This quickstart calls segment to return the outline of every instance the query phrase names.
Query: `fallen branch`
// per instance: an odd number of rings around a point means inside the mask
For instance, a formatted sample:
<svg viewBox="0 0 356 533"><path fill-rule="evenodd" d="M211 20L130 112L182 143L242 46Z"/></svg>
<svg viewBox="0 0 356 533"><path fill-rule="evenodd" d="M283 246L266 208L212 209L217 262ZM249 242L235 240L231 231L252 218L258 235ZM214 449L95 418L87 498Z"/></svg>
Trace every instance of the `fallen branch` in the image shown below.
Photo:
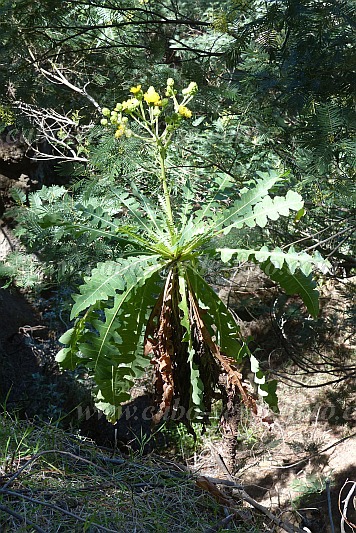
<svg viewBox="0 0 356 533"><path fill-rule="evenodd" d="M236 514L237 513L232 513L216 523L215 525L206 529L205 529L204 533L214 533L226 528L227 525L232 521Z"/></svg>
<svg viewBox="0 0 356 533"><path fill-rule="evenodd" d="M338 504L339 506L339 510L341 514L341 524L340 522L341 533L346 533L345 528L345 522L354 532L356 529L356 525L349 521L347 518L348 505L352 495L355 490L356 486L356 481L347 480L344 484L340 491L339 496ZM341 494L343 489L345 488L347 484L353 484L347 495L345 499L341 502ZM345 504L342 511L341 509L341 503Z"/></svg>
<svg viewBox="0 0 356 533"><path fill-rule="evenodd" d="M265 507L257 502L243 490L237 488L236 490L239 496L245 501L264 514L275 524L279 527L283 529L288 533L305 533L305 530L303 530L286 521L284 521L277 517L272 513Z"/></svg>

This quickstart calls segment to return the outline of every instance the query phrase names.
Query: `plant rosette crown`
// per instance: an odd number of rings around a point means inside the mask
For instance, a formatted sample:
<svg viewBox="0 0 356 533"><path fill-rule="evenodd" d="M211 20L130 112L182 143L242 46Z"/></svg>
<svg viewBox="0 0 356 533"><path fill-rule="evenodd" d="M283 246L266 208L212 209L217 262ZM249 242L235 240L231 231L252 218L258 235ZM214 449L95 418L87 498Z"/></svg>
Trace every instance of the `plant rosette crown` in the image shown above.
<svg viewBox="0 0 356 533"><path fill-rule="evenodd" d="M131 96L113 109L102 108L104 127L114 127L114 135L120 142L133 135L155 150L156 170L160 191L154 200L142 193L133 182L130 192L114 187L111 192L119 208L127 214L120 220L96 205L78 206L87 222L76 226L76 230L118 243L123 253L118 259L98 264L80 287L71 314L75 325L59 339L65 346L56 357L64 369L75 369L78 365L85 366L96 387L94 393L97 405L113 423L120 417L122 403L130 399L130 389L151 362L155 370L156 410L153 421L159 422L163 417L172 417L191 426L192 421L206 422L215 397L223 398L224 422L234 415L236 404L242 401L256 414L257 410L256 397L244 385L239 369L244 359L248 357L254 377L256 391L273 409L277 410L276 381L267 379L256 358L251 353L232 314L203 276L200 259L213 254L224 262L252 260L288 294L299 294L310 313L315 317L318 312L318 294L311 269L325 267L325 263L317 253L312 256L294 249L285 250L216 248L217 237L242 228L265 227L268 222L301 210L304 202L299 194L289 190L285 196L276 195L275 186L285 178L274 171L259 173L250 188L237 191L233 178L229 175L214 173L198 210L195 186L187 182L182 188L179 204L172 208L167 156L173 133L192 113L188 106L198 90L196 82L191 82L179 95L173 79L168 78L164 91L159 92L151 85L145 92L140 84L131 88Z"/></svg>

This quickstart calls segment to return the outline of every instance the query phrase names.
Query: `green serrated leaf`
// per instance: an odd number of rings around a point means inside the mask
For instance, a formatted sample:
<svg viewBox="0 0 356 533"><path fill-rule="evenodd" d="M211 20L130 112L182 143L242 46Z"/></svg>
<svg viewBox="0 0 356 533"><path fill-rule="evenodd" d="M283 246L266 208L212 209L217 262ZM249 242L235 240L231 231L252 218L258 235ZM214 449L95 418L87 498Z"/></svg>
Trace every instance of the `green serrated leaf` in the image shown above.
<svg viewBox="0 0 356 533"><path fill-rule="evenodd" d="M323 259L318 251L314 255L310 255L304 252L296 252L292 246L288 251L284 251L277 247L270 252L266 246L263 246L260 250L232 249L216 249L221 254L221 258L225 263L235 255L238 261L242 261L253 260L259 263L263 263L268 260L275 268L280 269L285 265L288 267L289 271L293 274L298 268L307 276L313 271L313 265L324 272L328 270L329 266L329 262Z"/></svg>
<svg viewBox="0 0 356 533"><path fill-rule="evenodd" d="M276 269L269 260L261 265L262 270L274 281L276 281L285 291L289 295L297 294L301 297L309 312L313 317L317 317L319 310L319 293L316 287L316 283L311 275L306 276L302 271L298 270L293 273L284 265L282 269Z"/></svg>
<svg viewBox="0 0 356 533"><path fill-rule="evenodd" d="M258 393L263 397L263 399L275 413L279 413L278 402L278 398L276 393L277 387L277 380L271 380L259 385L258 389Z"/></svg>
<svg viewBox="0 0 356 533"><path fill-rule="evenodd" d="M90 277L85 278L85 284L79 287L81 294L72 296L75 302L71 312L71 319L90 306L92 306L98 301L105 301L114 296L119 291L123 291L128 283L135 282L136 271L143 272L146 268L153 272L158 269L157 267L158 255L154 256L147 256L131 257L115 261L108 261L104 263L99 263L92 273Z"/></svg>
<svg viewBox="0 0 356 533"><path fill-rule="evenodd" d="M211 335L215 336L216 342L220 347L223 353L235 359L236 362L240 362L245 354L243 347L239 341L240 337L240 328L226 306L215 292L193 268L188 267L186 271L189 282L199 301L199 305L205 310L202 314L202 318Z"/></svg>
<svg viewBox="0 0 356 533"><path fill-rule="evenodd" d="M281 216L288 216L291 210L299 210L303 205L303 200L301 196L294 191L288 191L285 197L279 196L272 198L267 194L269 190L277 180L278 177L260 182L253 188L241 195L241 199L235 202L233 207L222 217L220 224L224 229L224 234L228 234L233 227L240 229L245 225L249 227L254 227L257 225L264 228L269 220L276 220Z"/></svg>
<svg viewBox="0 0 356 533"><path fill-rule="evenodd" d="M204 395L204 386L200 376L199 366L194 361L194 357L196 354L192 341L190 320L189 319L189 312L187 296L187 285L183 268L180 268L179 277L179 291L181 300L178 307L182 310L181 323L185 330L185 333L183 338L183 342L188 342L188 361L190 368L190 385L191 411L190 415L191 421L199 419L204 410L203 393Z"/></svg>
<svg viewBox="0 0 356 533"><path fill-rule="evenodd" d="M131 265L130 273L125 274L121 291L115 293L112 304L107 303L104 311L100 311L100 305L94 304L82 319L78 320L72 330L63 335L62 341L71 343L69 347L63 349L58 357L62 366L85 364L88 370L89 375L97 385L100 403L111 420L118 411L120 403L129 399L128 391L132 386L135 378L140 377L150 360L143 356L143 338L148 316L160 291L160 277L158 273L161 268L160 264L153 265L148 261L144 263ZM106 303L107 296L103 299Z"/></svg>

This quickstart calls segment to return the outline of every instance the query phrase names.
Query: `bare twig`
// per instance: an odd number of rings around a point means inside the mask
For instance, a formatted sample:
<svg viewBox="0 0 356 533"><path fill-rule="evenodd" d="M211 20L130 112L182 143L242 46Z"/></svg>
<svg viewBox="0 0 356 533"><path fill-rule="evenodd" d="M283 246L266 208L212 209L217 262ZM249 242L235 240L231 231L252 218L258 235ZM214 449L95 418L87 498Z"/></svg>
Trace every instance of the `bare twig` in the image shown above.
<svg viewBox="0 0 356 533"><path fill-rule="evenodd" d="M89 100L99 112L101 112L101 108L97 101L91 96L87 93L86 88L89 83L85 84L84 88L78 87L69 81L63 73L57 66L52 63L51 65L53 70L53 73L47 70L40 66L35 57L31 49L28 46L28 51L35 67L46 79L52 83L57 84L61 84L80 94Z"/></svg>
<svg viewBox="0 0 356 533"><path fill-rule="evenodd" d="M267 516L274 524L283 529L288 533L303 533L303 530L286 521L283 521L272 513L265 507L257 502L250 496L246 492L242 486L233 482L233 477L228 473L229 481L228 485L235 490L238 496L253 507ZM223 503L230 509L234 509L236 504L232 498L226 497L223 492L219 491L212 481L212 478L209 478L202 476L197 479L197 484L202 488L209 491L218 502ZM229 506L229 502L234 502L231 504ZM222 480L218 480L219 484Z"/></svg>
<svg viewBox="0 0 356 533"><path fill-rule="evenodd" d="M286 521L284 521L279 518L272 513L265 507L257 502L243 490L237 488L236 490L239 496L245 501L264 514L275 524L279 527L283 529L288 533L305 533L305 531L301 529Z"/></svg>
<svg viewBox="0 0 356 533"><path fill-rule="evenodd" d="M82 162L87 162L87 158L78 155L76 150L77 140L73 134L73 130L78 127L78 123L67 115L62 115L51 109L40 109L33 105L20 101L15 101L14 104L30 121L38 130L40 134L36 133L35 139L27 138L22 131L22 138L34 153L36 159L47 160L67 160ZM36 148L34 141L40 142L47 141L56 152L48 154ZM92 125L81 126L80 134L82 135L92 127Z"/></svg>
<svg viewBox="0 0 356 533"><path fill-rule="evenodd" d="M47 160L69 161L87 162L87 158L79 155L77 148L79 144L78 139L88 131L94 124L83 125L79 125L78 121L74 120L67 115L63 115L51 109L41 109L31 104L15 100L14 105L27 117L40 133L36 132L35 139L27 139L23 133L23 138L27 145L31 147L36 159ZM95 107L98 112L102 112L99 104L87 91L88 82L83 87L79 87L70 81L61 69L53 63L51 63L52 71L44 68L40 65L30 47L28 45L28 51L32 63L40 74L51 83L55 85L62 85L79 94L84 97ZM54 150L54 153L49 154L42 151L37 148L34 141L47 141Z"/></svg>
<svg viewBox="0 0 356 533"><path fill-rule="evenodd" d="M298 461L297 462L286 465L280 466L275 466L272 468L276 469L288 469L304 463L309 460L324 453L330 449L334 447L348 439L352 438L356 436L356 433L354 433L350 435L342 438L330 445L324 448L318 452L311 454L305 457L305 458ZM272 467L260 467L261 470L270 470L271 468Z"/></svg>
<svg viewBox="0 0 356 533"><path fill-rule="evenodd" d="M345 528L345 522L354 532L356 529L356 525L352 523L347 519L347 515L348 505L352 495L355 490L356 486L356 482L347 479L340 491L338 504L341 515L342 515L340 525L341 533L346 533ZM341 502L341 496L342 490L349 484L353 484L347 495L345 499ZM344 504L342 511L341 509L341 503Z"/></svg>
<svg viewBox="0 0 356 533"><path fill-rule="evenodd" d="M206 529L205 529L204 533L214 533L219 531L223 528L227 528L226 527L233 519L236 515L236 513L232 513L220 520L213 526Z"/></svg>

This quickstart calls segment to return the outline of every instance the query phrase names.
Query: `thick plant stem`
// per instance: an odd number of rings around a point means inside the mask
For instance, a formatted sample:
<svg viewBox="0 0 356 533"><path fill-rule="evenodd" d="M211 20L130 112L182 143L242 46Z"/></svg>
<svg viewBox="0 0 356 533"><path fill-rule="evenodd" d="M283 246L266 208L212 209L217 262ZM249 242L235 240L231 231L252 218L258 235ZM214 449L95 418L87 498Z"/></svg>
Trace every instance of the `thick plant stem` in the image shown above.
<svg viewBox="0 0 356 533"><path fill-rule="evenodd" d="M166 213L168 220L169 231L172 239L172 244L174 244L175 231L174 230L174 223L172 210L169 191L168 189L166 172L165 161L166 148L158 144L158 151L162 182Z"/></svg>

